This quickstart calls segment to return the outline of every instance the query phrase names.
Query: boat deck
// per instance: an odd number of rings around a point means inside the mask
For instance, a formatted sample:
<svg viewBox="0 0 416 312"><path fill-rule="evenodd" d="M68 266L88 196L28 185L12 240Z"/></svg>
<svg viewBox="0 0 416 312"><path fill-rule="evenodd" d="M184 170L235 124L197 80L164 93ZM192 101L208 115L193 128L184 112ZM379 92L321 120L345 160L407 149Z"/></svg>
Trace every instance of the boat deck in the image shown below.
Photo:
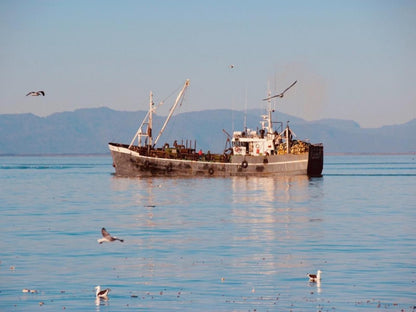
<svg viewBox="0 0 416 312"><path fill-rule="evenodd" d="M172 159L190 160L197 161L205 161L218 162L225 163L230 162L230 155L226 153L224 154L215 154L209 152L205 153L198 153L195 149L191 148L186 148L185 146L179 145L176 147L170 147L166 145L162 148L155 149L144 146L141 147L134 145L130 147L126 144L114 143L108 143L114 146L120 147L127 148L132 151L136 152L143 156L159 158Z"/></svg>

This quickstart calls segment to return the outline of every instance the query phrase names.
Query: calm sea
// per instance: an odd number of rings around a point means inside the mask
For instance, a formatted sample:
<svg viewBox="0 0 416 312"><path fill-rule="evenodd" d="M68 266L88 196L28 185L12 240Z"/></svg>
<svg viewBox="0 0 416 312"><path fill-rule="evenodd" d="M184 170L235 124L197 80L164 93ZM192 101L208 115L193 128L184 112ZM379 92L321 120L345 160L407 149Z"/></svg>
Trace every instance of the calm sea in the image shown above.
<svg viewBox="0 0 416 312"><path fill-rule="evenodd" d="M111 156L71 157L0 157L0 311L318 311L416 311L416 155L395 156L326 156L323 178L290 177L274 178L202 178L172 179L158 178L136 179L114 177ZM102 227L126 241L103 244L96 243ZM95 302L95 285L111 289L108 301ZM309 283L306 273L314 273L322 269L322 283ZM23 288L37 291L24 294Z"/></svg>

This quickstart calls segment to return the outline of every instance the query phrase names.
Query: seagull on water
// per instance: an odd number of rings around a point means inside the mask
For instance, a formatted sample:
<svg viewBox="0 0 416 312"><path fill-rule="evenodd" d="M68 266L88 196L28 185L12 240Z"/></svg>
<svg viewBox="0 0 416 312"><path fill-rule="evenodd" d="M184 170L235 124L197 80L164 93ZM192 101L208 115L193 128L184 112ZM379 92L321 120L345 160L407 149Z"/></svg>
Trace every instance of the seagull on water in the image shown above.
<svg viewBox="0 0 416 312"><path fill-rule="evenodd" d="M103 238L98 239L97 241L101 244L105 242L112 242L117 240L121 242L125 242L124 241L123 239L120 239L114 236L114 237L109 234L104 227L103 227L101 231Z"/></svg>
<svg viewBox="0 0 416 312"><path fill-rule="evenodd" d="M25 293L37 293L38 291L37 290L24 288L23 290L22 288L22 292Z"/></svg>
<svg viewBox="0 0 416 312"><path fill-rule="evenodd" d="M101 290L101 288L99 285L95 287L96 291L96 298L98 299L102 298L103 299L108 300L108 294L110 290L111 289L107 288L103 290Z"/></svg>
<svg viewBox="0 0 416 312"><path fill-rule="evenodd" d="M307 276L309 277L309 281L312 282L320 282L321 278L321 274L322 272L323 271L319 270L318 269L317 274L312 274L308 273Z"/></svg>
<svg viewBox="0 0 416 312"><path fill-rule="evenodd" d="M39 95L45 96L45 92L43 91L38 91L34 92L36 91L32 91L27 94L25 95L28 96L41 96Z"/></svg>

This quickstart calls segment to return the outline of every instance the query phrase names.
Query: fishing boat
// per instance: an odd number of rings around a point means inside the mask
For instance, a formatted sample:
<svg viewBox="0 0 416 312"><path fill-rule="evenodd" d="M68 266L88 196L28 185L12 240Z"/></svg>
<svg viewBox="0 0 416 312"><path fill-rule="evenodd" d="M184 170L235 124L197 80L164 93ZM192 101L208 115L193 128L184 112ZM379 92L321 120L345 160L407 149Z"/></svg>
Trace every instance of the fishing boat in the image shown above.
<svg viewBox="0 0 416 312"><path fill-rule="evenodd" d="M282 98L285 92L295 85L297 81L293 83L281 93L262 99L269 102L268 108L265 114L261 116L260 126L256 130L244 129L240 131L234 131L232 135L223 130L228 136L227 141L229 146L221 153L203 153L194 146L179 144L177 140L171 145L167 142L158 148L159 140L167 126L170 119L177 106L182 103L185 92L191 81L186 80L155 140L153 136L153 115L157 108L153 102L153 95L150 91L149 109L130 144L114 143L109 144L116 176L132 177L167 176L173 177L198 176L220 177L231 176L273 176L306 175L312 177L321 176L323 165L323 144L313 144L305 140L298 139L290 127L288 122L283 130L283 123L273 122L272 117L273 109L270 101L274 98ZM279 124L281 129L274 129L273 124Z"/></svg>

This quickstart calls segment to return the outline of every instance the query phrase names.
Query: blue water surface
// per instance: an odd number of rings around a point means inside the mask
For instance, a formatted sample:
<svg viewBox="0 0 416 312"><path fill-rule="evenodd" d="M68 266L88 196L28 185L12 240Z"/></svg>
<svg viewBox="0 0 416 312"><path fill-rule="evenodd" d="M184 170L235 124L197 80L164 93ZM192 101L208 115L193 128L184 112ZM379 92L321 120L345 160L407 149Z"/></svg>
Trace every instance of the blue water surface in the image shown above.
<svg viewBox="0 0 416 312"><path fill-rule="evenodd" d="M303 176L267 178L154 178L138 179L114 177L111 156L47 157L0 157L0 311L332 311L416 311L416 155L373 156L326 156L323 177L309 179ZM126 241L98 245L102 227ZM111 289L108 300L95 301L95 285ZM306 273L314 273L322 269L322 282L309 283ZM22 289L32 289L34 293L23 293Z"/></svg>

